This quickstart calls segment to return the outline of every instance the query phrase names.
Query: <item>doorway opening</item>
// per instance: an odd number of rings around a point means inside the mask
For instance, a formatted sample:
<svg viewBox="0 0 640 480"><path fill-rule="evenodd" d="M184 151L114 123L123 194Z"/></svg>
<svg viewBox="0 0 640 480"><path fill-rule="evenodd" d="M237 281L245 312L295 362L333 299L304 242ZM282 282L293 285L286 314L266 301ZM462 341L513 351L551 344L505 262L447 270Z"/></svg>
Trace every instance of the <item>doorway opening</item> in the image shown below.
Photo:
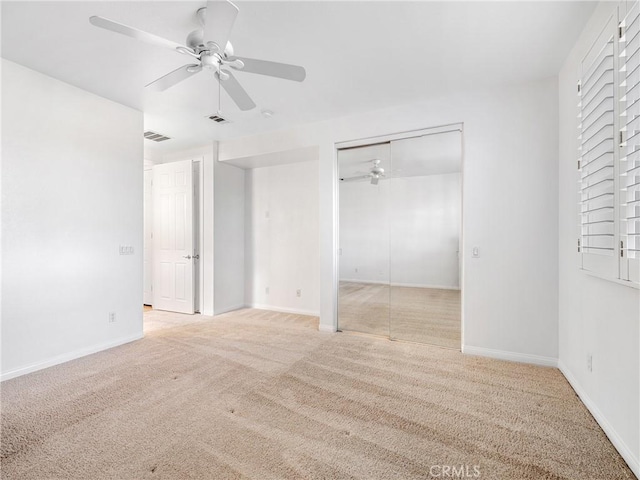
<svg viewBox="0 0 640 480"><path fill-rule="evenodd" d="M143 303L145 332L200 320L196 315L201 312L202 296L202 271L200 259L202 240L202 159L197 158L186 160L150 165L144 171L144 282Z"/></svg>

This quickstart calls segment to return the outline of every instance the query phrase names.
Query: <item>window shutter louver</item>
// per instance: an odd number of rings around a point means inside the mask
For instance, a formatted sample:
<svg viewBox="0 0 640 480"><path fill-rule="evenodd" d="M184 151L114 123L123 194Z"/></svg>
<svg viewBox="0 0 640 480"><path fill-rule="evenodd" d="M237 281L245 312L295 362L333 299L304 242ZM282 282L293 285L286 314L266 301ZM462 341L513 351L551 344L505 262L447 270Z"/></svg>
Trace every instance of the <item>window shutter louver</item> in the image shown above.
<svg viewBox="0 0 640 480"><path fill-rule="evenodd" d="M616 123L615 40L611 30L594 45L593 52L583 61L579 93L578 113L579 121L579 150L580 234L580 249L582 256L582 268L604 274L617 274L615 205L616 201L615 189Z"/></svg>

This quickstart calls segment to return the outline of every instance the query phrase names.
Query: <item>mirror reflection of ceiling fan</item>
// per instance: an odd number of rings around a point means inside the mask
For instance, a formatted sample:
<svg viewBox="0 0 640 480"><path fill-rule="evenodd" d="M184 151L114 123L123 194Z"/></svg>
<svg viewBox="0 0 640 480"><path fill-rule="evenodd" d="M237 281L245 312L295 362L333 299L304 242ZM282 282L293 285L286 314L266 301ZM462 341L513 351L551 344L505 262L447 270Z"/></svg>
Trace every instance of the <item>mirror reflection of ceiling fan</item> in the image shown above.
<svg viewBox="0 0 640 480"><path fill-rule="evenodd" d="M145 86L154 91L163 91L204 70L213 71L215 78L241 110L249 110L257 106L226 66L238 71L264 75L301 82L306 78L306 70L300 66L235 56L232 45L228 40L239 10L237 6L229 1L208 0L206 7L200 8L196 13L202 28L191 32L186 39L186 46L99 16L90 17L90 23L98 27L135 38L148 43L167 48L192 57L192 63L183 66Z"/></svg>
<svg viewBox="0 0 640 480"><path fill-rule="evenodd" d="M379 180L385 177L385 172L384 168L380 167L380 160L374 158L372 167L367 174L359 175L352 177L342 178L341 176L340 180L341 182L362 181L360 180L370 179L370 183L374 185L378 185Z"/></svg>

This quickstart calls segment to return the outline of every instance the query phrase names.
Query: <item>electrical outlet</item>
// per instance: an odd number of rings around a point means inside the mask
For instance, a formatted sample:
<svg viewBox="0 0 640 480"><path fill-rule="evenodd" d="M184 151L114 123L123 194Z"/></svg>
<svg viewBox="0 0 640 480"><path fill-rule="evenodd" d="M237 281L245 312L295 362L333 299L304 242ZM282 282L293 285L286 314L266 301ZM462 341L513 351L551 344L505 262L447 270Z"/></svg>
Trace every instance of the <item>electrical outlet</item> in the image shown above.
<svg viewBox="0 0 640 480"><path fill-rule="evenodd" d="M297 297L301 297L301 289L297 289L296 291L296 295Z"/></svg>
<svg viewBox="0 0 640 480"><path fill-rule="evenodd" d="M587 356L587 370L590 372L594 371L593 370L593 355L590 353L588 353Z"/></svg>
<svg viewBox="0 0 640 480"><path fill-rule="evenodd" d="M114 312L109 312L109 323L115 323L116 321L116 313Z"/></svg>
<svg viewBox="0 0 640 480"><path fill-rule="evenodd" d="M268 296L269 292L269 287L266 287L265 290L265 294L267 294Z"/></svg>

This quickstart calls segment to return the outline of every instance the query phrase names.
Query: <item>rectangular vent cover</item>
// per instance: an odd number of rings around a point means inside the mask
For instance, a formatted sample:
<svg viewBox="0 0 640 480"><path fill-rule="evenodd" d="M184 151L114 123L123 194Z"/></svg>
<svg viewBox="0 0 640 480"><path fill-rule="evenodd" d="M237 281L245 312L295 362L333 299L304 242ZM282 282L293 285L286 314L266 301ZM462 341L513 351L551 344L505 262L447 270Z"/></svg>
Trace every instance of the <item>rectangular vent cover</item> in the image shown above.
<svg viewBox="0 0 640 480"><path fill-rule="evenodd" d="M170 139L170 137L151 131L147 131L145 132L144 133L144 138L150 140L157 142L161 142Z"/></svg>
<svg viewBox="0 0 640 480"><path fill-rule="evenodd" d="M229 121L219 115L215 114L208 116L209 119L217 123L229 123Z"/></svg>

